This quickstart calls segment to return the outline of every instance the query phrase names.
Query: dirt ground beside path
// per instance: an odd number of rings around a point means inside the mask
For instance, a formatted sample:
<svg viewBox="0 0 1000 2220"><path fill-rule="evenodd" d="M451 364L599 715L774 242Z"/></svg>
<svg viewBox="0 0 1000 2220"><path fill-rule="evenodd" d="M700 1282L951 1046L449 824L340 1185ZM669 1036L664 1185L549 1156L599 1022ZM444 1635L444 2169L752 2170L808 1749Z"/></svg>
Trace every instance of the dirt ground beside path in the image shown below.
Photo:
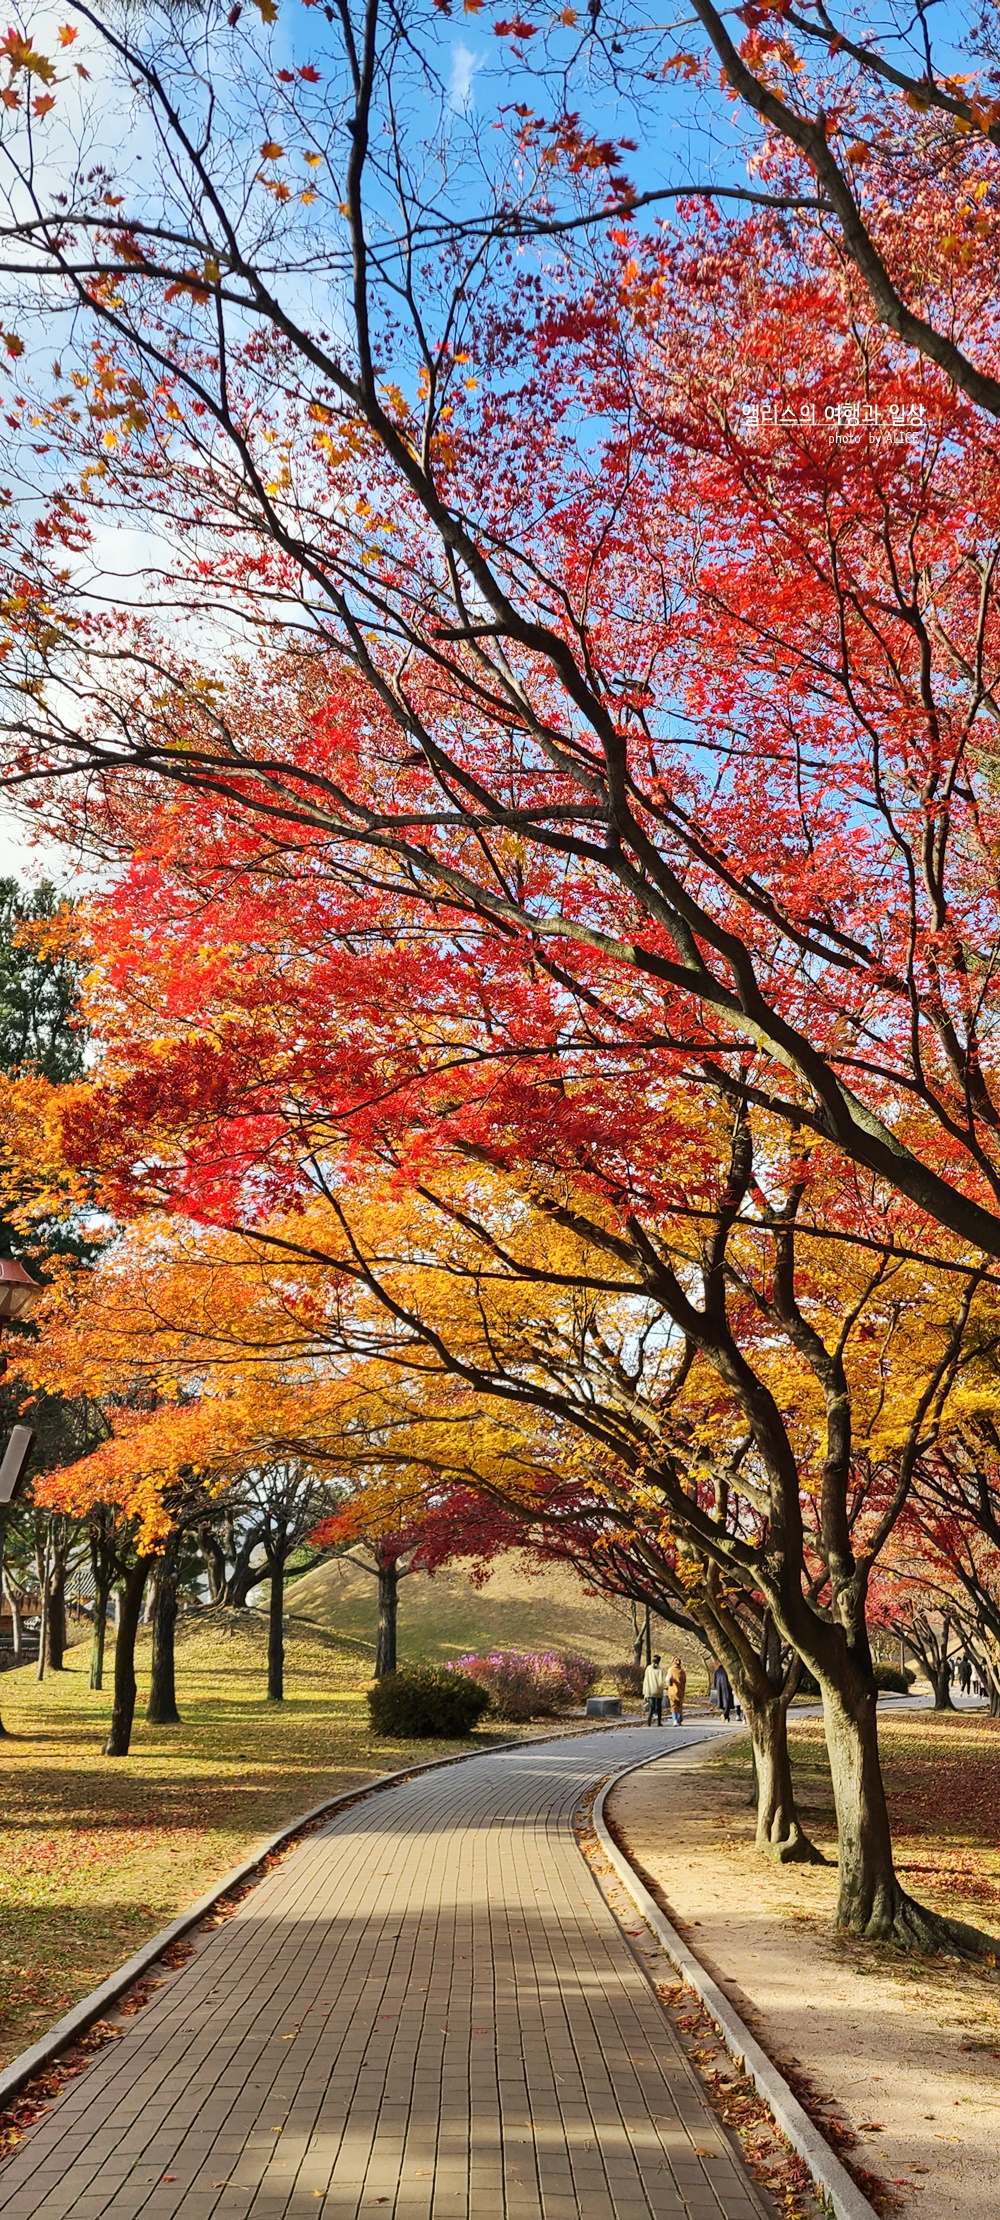
<svg viewBox="0 0 1000 2220"><path fill-rule="evenodd" d="M831 1923L837 1884L836 1867L777 1867L755 1853L746 1773L733 1767L734 1745L723 1754L704 1747L631 1775L608 1798L608 1816L616 1834L696 1953L819 2120L825 2120L840 2154L885 2184L891 2195L881 2205L927 2220L981 2220L997 2210L1000 2155L1000 1977L949 1960L912 1962L881 1948L834 1936ZM982 1905L951 1899L944 1907L993 1930L1000 1924ZM811 1831L828 1856L834 1843L819 1813Z"/></svg>

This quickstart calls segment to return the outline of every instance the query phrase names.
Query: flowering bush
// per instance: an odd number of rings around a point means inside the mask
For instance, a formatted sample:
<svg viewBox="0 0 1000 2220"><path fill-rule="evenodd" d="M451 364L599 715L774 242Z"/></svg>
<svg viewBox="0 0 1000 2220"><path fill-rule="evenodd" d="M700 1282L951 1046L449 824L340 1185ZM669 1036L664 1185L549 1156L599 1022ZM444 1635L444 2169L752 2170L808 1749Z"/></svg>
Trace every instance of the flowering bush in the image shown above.
<svg viewBox="0 0 1000 2220"><path fill-rule="evenodd" d="M600 1676L600 1669L591 1659L571 1653L559 1658L558 1662L570 1688L572 1703L584 1703Z"/></svg>
<svg viewBox="0 0 1000 2220"><path fill-rule="evenodd" d="M597 1677L598 1668L588 1659L578 1656L561 1657L554 1653L521 1652L516 1650L496 1650L484 1656L471 1653L449 1663L447 1670L467 1677L489 1692L493 1715L512 1721L525 1721L537 1716L549 1716L574 1704L582 1703Z"/></svg>

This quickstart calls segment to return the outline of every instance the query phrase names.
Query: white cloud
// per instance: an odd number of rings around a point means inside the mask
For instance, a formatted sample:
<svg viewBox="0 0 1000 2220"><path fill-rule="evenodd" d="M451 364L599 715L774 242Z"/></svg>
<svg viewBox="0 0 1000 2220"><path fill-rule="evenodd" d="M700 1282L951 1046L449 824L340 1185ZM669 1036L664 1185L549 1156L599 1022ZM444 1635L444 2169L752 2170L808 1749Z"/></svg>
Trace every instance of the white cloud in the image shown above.
<svg viewBox="0 0 1000 2220"><path fill-rule="evenodd" d="M449 99L453 108L463 113L468 113L474 105L474 78L485 57L476 54L460 40L453 49L452 69L449 87Z"/></svg>

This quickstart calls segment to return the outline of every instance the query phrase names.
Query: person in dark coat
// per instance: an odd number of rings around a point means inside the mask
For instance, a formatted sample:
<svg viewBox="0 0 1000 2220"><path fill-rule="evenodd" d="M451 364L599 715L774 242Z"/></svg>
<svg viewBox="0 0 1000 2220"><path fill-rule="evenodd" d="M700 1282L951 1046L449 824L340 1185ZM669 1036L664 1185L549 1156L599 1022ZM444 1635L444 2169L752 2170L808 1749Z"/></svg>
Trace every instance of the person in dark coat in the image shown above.
<svg viewBox="0 0 1000 2220"><path fill-rule="evenodd" d="M712 1681L712 1696L726 1722L730 1722L734 1704L734 1697L731 1682L723 1663L718 1663Z"/></svg>

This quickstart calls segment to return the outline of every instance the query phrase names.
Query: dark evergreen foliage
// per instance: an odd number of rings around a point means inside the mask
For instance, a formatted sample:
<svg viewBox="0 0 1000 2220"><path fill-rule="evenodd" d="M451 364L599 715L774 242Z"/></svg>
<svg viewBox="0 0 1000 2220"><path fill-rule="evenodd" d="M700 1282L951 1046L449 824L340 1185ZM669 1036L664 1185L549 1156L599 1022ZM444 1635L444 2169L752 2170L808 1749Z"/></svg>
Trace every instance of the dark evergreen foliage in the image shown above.
<svg viewBox="0 0 1000 2220"><path fill-rule="evenodd" d="M373 1728L378 1732L399 1739L468 1735L491 1702L486 1690L463 1675L427 1667L387 1673L366 1692Z"/></svg>
<svg viewBox="0 0 1000 2220"><path fill-rule="evenodd" d="M14 878L2 877L0 881L0 1069L11 1075L35 1071L57 1085L78 1078L84 1069L85 1035L78 1018L78 974L76 965L66 955L40 953L30 937L30 927L52 921L63 904L50 883L44 882L35 890L22 889Z"/></svg>

